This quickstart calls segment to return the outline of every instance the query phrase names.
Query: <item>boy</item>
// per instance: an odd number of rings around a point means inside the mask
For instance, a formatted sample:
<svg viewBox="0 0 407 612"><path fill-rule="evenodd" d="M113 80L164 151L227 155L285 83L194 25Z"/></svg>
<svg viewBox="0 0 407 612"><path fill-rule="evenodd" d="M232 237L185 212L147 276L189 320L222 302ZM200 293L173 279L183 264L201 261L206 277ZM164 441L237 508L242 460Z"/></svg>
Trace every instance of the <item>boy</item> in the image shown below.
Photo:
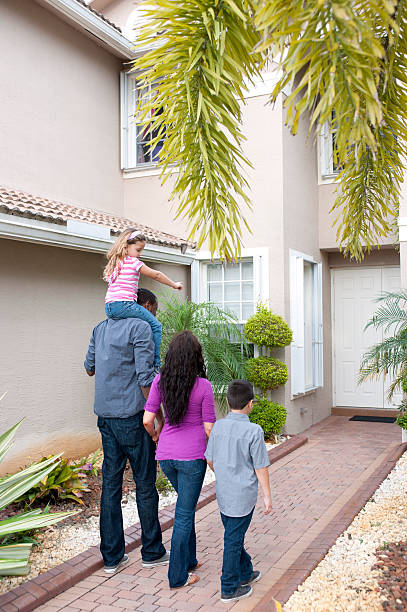
<svg viewBox="0 0 407 612"><path fill-rule="evenodd" d="M253 408L254 393L252 385L247 380L234 380L228 385L227 400L231 410L226 418L218 420L214 425L210 436L205 456L210 467L216 474L216 490L218 503L224 528L224 548L221 581L221 601L227 603L239 600L251 595L252 591L251 585L261 577L260 571L253 571L250 555L244 550L244 538L251 521L257 498L259 481L263 492L265 509L264 513L269 514L272 508L268 468L270 464L264 441L264 433L259 425L251 423L248 416Z"/></svg>

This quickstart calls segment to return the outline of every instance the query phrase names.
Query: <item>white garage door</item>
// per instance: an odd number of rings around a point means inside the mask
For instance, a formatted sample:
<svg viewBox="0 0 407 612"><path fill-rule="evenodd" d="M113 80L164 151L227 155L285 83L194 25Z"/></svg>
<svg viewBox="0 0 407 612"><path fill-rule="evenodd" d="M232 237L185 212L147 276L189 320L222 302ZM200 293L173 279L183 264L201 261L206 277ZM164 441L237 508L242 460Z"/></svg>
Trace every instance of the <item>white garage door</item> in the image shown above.
<svg viewBox="0 0 407 612"><path fill-rule="evenodd" d="M392 405L387 401L387 389L389 381L382 378L378 380L368 381L358 386L357 382L359 369L363 353L374 344L382 340L382 333L370 327L364 332L364 327L379 305L373 300L384 291L396 291L400 289L400 267L384 267L370 268L366 267L332 270L333 289L332 293L333 301L332 307L333 323L333 349L334 405L341 406L372 408L393 408L400 403L400 396L394 396Z"/></svg>

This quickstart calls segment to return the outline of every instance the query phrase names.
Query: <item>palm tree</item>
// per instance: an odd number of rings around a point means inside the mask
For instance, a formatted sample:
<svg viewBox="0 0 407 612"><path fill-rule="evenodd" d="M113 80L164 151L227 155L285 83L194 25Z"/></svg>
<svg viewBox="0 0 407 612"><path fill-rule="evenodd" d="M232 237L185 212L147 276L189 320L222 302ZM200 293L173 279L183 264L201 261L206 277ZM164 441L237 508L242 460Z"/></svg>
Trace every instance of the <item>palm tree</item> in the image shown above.
<svg viewBox="0 0 407 612"><path fill-rule="evenodd" d="M249 353L249 349L242 333L239 328L237 319L232 313L225 311L211 303L195 303L189 300L182 302L173 297L165 301L158 313L158 317L163 326L163 333L161 351L164 358L174 334L189 329L198 339L202 345L207 371L208 378L212 384L219 406L223 412L227 410L226 398L225 394L228 383L233 379L245 378L244 362Z"/></svg>
<svg viewBox="0 0 407 612"><path fill-rule="evenodd" d="M382 329L385 335L391 331L392 335L370 348L362 357L359 379L359 384L367 379L389 374L393 379L388 392L388 398L391 399L395 391L400 389L406 393L407 375L407 291L401 290L400 292L386 293L377 299L381 305L365 327L373 326L377 329Z"/></svg>
<svg viewBox="0 0 407 612"><path fill-rule="evenodd" d="M402 0L185 0L181 2L149 0L138 42L140 53L133 66L141 71L140 86L155 89L155 96L148 102L140 102L140 118L154 137L152 147L166 135L160 157L163 178L170 164L177 164L179 170L171 197L177 198L178 214L188 220L192 238L197 234L199 248L208 238L211 253L218 252L228 260L239 255L242 227L245 223L242 207L251 204L247 195L247 183L242 172L250 163L242 152L242 126L241 103L248 86L267 63L275 66L280 76L269 101L274 102L281 91L291 90L283 105L287 108L286 121L295 135L301 116L306 117L311 131L319 131L328 120L336 136L335 164L341 169L336 205L339 242L352 257L363 259L364 242L368 249L389 232L397 214L407 135L407 1Z"/></svg>

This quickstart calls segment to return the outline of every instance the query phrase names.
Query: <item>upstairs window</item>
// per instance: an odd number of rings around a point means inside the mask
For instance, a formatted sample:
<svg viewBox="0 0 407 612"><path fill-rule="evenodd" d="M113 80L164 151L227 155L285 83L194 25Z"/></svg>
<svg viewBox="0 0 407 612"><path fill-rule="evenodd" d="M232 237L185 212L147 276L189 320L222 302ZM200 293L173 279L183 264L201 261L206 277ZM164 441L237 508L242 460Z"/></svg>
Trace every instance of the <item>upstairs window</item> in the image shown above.
<svg viewBox="0 0 407 612"><path fill-rule="evenodd" d="M159 154L163 146L164 136L151 148L151 141L158 135L157 131L149 132L148 127L145 123L138 122L137 108L142 104L152 99L154 95L154 88L139 86L136 73L122 73L121 88L122 120L122 169L129 169L155 167L159 159ZM154 113L161 113L162 109L151 111L151 117Z"/></svg>
<svg viewBox="0 0 407 612"><path fill-rule="evenodd" d="M339 173L341 169L335 158L336 138L336 130L334 117L334 113L331 122L327 121L322 127L319 139L319 164L320 176L322 180L335 179Z"/></svg>

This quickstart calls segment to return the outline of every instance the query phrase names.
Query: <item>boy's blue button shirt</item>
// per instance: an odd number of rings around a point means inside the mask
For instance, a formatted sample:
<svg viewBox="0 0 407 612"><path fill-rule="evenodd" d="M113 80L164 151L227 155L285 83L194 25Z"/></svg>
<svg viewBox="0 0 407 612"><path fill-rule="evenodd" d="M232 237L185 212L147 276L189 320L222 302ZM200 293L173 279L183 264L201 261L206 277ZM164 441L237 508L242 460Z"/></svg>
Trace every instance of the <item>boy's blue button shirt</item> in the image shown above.
<svg viewBox="0 0 407 612"><path fill-rule="evenodd" d="M95 372L95 392L94 411L98 416L106 418L127 418L133 416L144 409L145 400L140 387L149 387L156 375L153 368L154 354L154 346L150 325L142 320L133 318L119 320L109 319L103 321L94 328L84 364L86 370Z"/></svg>
<svg viewBox="0 0 407 612"><path fill-rule="evenodd" d="M205 455L206 459L213 463L216 477L216 490L219 507L222 514L233 517L245 516L251 512L257 502L258 490L258 481L255 471L270 465L262 428L258 425L250 422L248 415L230 412L224 419L219 419L214 425L210 435Z"/></svg>

